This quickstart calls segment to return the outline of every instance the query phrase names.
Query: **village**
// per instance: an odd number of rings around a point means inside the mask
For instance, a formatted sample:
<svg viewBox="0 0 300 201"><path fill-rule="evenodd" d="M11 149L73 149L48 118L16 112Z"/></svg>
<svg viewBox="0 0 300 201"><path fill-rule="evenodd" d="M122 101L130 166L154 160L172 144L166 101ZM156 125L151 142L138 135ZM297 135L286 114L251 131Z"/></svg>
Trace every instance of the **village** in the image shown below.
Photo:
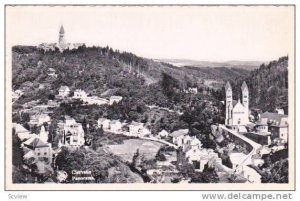
<svg viewBox="0 0 300 201"><path fill-rule="evenodd" d="M232 100L232 89L229 82L225 85L226 95L224 107L226 107L226 115L225 124L211 124L211 137L217 144L216 150L203 148L202 143L197 137L189 135L189 128L172 131L163 129L154 134L143 122L123 122L119 120L113 120L101 117L97 121L97 125L86 125L90 127L94 127L103 131L104 135L117 135L129 137L127 146L106 144L105 150L121 157L130 152L129 156L123 157L124 162L129 162L136 153L144 149L144 153L153 152L152 157L161 153L161 146L168 147L163 149L163 159L158 160L155 169L148 169L147 174L151 182L171 182L177 179L181 182L189 182L191 178L180 178L178 168L187 164L191 164L195 172L203 172L205 168L213 167L216 171L221 182L241 182L254 183L261 182L260 168L264 166L267 156L276 155L280 152L286 152L288 139L288 116L284 114L282 109L275 113L266 112L258 115L258 119L254 121L254 117L249 114L248 102L249 94L245 81L241 88L243 93L242 101ZM83 105L109 105L122 103L122 96L111 96L107 98L102 98L95 96L89 96L84 90L76 89L71 97L70 90L67 86L61 86L54 100L49 100L47 105L40 105L38 101L25 104L18 112L29 114L28 124L30 128L25 128L23 124L13 123L13 134L19 138L24 153L23 158L25 169L30 169L31 165L36 163L38 175L48 175L46 182L53 181L49 175L61 175L55 163L55 159L63 147L74 149L81 147L89 149L91 140L85 136L83 125L70 116L65 115L63 120L58 122L57 131L61 137L57 145L54 149L48 136L52 109L58 107L62 102L67 103L79 99ZM13 102L22 95L22 91L13 91ZM137 140L144 140L137 146L129 142L137 142ZM192 93L197 93L194 89ZM153 144L147 142L158 143Z"/></svg>
<svg viewBox="0 0 300 201"><path fill-rule="evenodd" d="M271 175L271 169L274 165L287 160L289 134L287 108L277 108L275 112L263 112L249 106L250 100L250 92L245 80L240 87L240 94L227 82L222 89L225 93L224 99L215 103L224 109L224 115L218 120L208 122L205 116L201 119L205 125L199 128L209 128L208 135L202 135L201 130L196 135L190 123L171 127L162 124L163 118L154 118L149 122L149 116L169 115L169 125L176 118L186 115L188 120L196 117L191 117L188 112L195 110L190 101L186 103L181 109L164 107L154 104L147 104L135 106L135 111L142 111L149 114L142 116L127 110L132 107L127 98L113 92L117 90L109 89L100 94L91 91L87 92L82 88L62 84L57 88L52 88L50 83L54 83L60 76L56 69L48 66L45 73L46 81L35 86L31 82L23 83L22 87L12 91L13 115L12 129L14 154L18 154L13 159L22 171L24 178L19 179L26 183L73 183L72 176L78 180L78 175L68 175L64 169L69 169L69 174L74 171L93 172L85 167L75 166L80 169L70 169L66 163L69 159L67 154L86 152L88 156L95 154L114 158L116 167L111 167L103 170L100 165L92 166L94 171L100 172L98 182L109 181L109 175L121 174L120 167L132 178L131 182L170 183L261 183L280 175ZM192 97L199 96L202 103L202 110L207 109L208 113L222 114L216 107L210 99L201 99L200 88L196 86L185 88L181 91L172 86L172 93L177 93L185 97ZM41 44L38 48L44 51L54 51L57 47L60 53L67 49L71 50L81 48L80 44L66 43L64 36L65 32L62 26L59 32L59 42L51 44ZM40 95L41 99L33 99L27 94L32 93L32 88L38 88L37 92L45 90L55 90L55 94L50 94L46 99L44 93ZM119 115L113 115L121 108L126 118L121 119ZM92 120L87 118L92 111L95 113ZM21 97L25 103L17 104ZM168 81L172 81L172 77L165 76ZM94 182L91 175L88 182ZM39 61L38 68L42 65ZM215 82L209 79L209 83Z"/></svg>

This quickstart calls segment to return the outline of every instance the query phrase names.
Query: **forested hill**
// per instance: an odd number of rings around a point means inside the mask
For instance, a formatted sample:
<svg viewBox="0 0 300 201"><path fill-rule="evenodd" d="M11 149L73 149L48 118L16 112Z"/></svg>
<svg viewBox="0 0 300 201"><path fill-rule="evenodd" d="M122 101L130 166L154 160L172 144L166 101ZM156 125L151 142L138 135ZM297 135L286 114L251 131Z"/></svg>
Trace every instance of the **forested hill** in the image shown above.
<svg viewBox="0 0 300 201"><path fill-rule="evenodd" d="M199 68L187 67L179 68L167 63L159 62L149 59L143 58L127 52L121 52L108 47L90 47L82 46L75 50L66 50L61 53L57 48L55 51L45 51L33 46L16 46L12 48L12 55L13 59L12 64L13 86L14 90L25 87L35 89L42 83L50 84L53 90L57 90L60 85L68 85L71 89L79 88L83 89L92 94L98 95L111 88L121 88L125 78L143 80L143 83L147 85L157 83L161 78L162 73L166 73L179 81L179 86L186 88L190 84L203 84L208 79L213 79L221 82L238 77L248 75L249 72L241 69L219 68ZM46 75L50 67L57 71L58 78L54 80L50 80Z"/></svg>
<svg viewBox="0 0 300 201"><path fill-rule="evenodd" d="M240 91L240 87L243 81L245 80L248 86L250 93L250 106L261 109L264 111L273 111L277 108L283 108L287 113L288 101L288 56L279 58L277 61L273 61L266 65L262 64L258 69L251 71L250 75L246 79L240 78L236 80L231 80L232 86L234 91Z"/></svg>

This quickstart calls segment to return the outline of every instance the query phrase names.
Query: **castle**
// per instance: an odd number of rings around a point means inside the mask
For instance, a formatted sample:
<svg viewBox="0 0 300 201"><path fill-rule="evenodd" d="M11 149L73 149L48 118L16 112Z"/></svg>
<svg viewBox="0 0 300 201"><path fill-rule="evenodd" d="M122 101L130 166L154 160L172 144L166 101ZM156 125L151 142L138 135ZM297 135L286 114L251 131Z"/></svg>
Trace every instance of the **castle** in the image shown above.
<svg viewBox="0 0 300 201"><path fill-rule="evenodd" d="M225 125L236 126L243 126L249 123L249 92L247 84L244 81L241 87L242 95L242 103L239 98L238 101L234 100L233 101L232 92L232 88L229 82L227 82L225 86L226 102L225 104L226 108L226 114Z"/></svg>
<svg viewBox="0 0 300 201"><path fill-rule="evenodd" d="M61 26L59 32L59 34L58 43L43 43L38 46L38 48L42 49L46 51L55 50L55 48L58 48L60 51L61 52L67 49L71 50L72 49L78 49L79 47L84 45L84 43L67 43L65 37L65 31L63 26Z"/></svg>

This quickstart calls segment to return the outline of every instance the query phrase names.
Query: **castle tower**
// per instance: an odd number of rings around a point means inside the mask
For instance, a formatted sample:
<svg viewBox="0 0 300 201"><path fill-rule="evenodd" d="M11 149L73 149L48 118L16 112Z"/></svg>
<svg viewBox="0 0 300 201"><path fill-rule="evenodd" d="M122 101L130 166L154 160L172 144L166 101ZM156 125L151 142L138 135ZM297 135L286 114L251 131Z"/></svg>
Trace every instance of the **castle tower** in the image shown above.
<svg viewBox="0 0 300 201"><path fill-rule="evenodd" d="M232 88L229 82L227 82L225 86L226 101L225 106L226 104L226 114L225 125L231 125L232 123L232 111L233 107L232 98Z"/></svg>
<svg viewBox="0 0 300 201"><path fill-rule="evenodd" d="M245 81L244 81L241 87L242 95L242 103L245 108L246 108L247 112L246 112L249 117L249 90L247 85Z"/></svg>
<svg viewBox="0 0 300 201"><path fill-rule="evenodd" d="M65 38L65 34L64 27L62 26L60 27L59 36L59 47L62 49L64 49L66 43Z"/></svg>

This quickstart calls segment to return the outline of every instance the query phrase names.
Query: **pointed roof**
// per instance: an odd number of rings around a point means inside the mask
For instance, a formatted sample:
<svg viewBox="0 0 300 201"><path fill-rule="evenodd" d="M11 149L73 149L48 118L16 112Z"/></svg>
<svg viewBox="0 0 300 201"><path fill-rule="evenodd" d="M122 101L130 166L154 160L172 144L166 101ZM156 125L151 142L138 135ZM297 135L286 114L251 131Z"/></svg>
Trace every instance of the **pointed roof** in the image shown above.
<svg viewBox="0 0 300 201"><path fill-rule="evenodd" d="M65 33L63 25L62 27L61 25L59 33L62 34L64 34Z"/></svg>
<svg viewBox="0 0 300 201"><path fill-rule="evenodd" d="M227 90L232 88L229 82L227 82L225 86L225 91L227 91Z"/></svg>
<svg viewBox="0 0 300 201"><path fill-rule="evenodd" d="M248 92L248 87L245 81L244 81L241 87L241 89L242 91L247 90Z"/></svg>
<svg viewBox="0 0 300 201"><path fill-rule="evenodd" d="M48 144L47 144L38 138L37 137L33 137L24 142L25 146L26 144L28 148L29 147L34 150L35 148L48 147L49 147Z"/></svg>
<svg viewBox="0 0 300 201"><path fill-rule="evenodd" d="M30 132L20 124L14 124L14 128L17 135L19 133Z"/></svg>

